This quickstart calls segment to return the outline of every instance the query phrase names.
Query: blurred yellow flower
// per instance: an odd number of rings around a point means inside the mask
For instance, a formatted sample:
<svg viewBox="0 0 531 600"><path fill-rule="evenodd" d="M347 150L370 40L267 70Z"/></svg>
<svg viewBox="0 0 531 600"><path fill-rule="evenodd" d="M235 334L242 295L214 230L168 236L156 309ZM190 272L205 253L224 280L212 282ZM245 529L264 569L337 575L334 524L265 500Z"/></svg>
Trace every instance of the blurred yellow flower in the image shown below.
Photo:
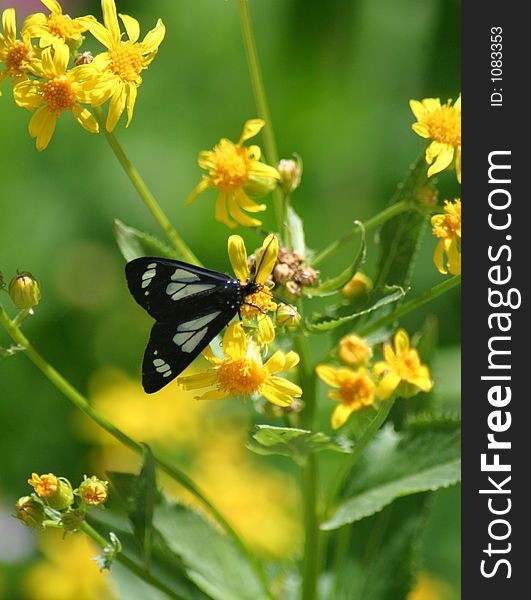
<svg viewBox="0 0 531 600"><path fill-rule="evenodd" d="M34 489L38 496L45 498L55 495L59 487L60 483L57 477L52 474L44 474L40 476L36 473L32 473L32 477L27 481Z"/></svg>
<svg viewBox="0 0 531 600"><path fill-rule="evenodd" d="M240 309L240 313L244 319L250 319L255 315L257 320L260 340L261 344L268 344L272 342L275 336L275 330L272 322L267 313L277 311L277 304L273 301L270 289L266 284L276 263L278 254L278 240L275 235L271 234L264 239L261 251L256 256L256 271L253 278L258 287L256 292L248 295ZM248 264L247 253L243 239L237 235L231 235L228 240L228 254L234 272L243 286L251 280L251 275Z"/></svg>
<svg viewBox="0 0 531 600"><path fill-rule="evenodd" d="M67 71L70 54L68 48L64 45L58 45L54 51L50 48L45 49L42 54L42 70L46 81L29 80L18 83L13 90L16 103L20 106L34 112L29 124L29 132L32 138L36 138L36 146L39 151L44 150L48 145L55 130L57 118L65 111L70 111L81 126L91 133L97 133L99 129L97 121L89 110L80 103L95 105L101 104L107 98L107 90L98 73L91 65L82 65Z"/></svg>
<svg viewBox="0 0 531 600"><path fill-rule="evenodd" d="M109 50L97 55L91 64L98 69L108 77L111 85L111 99L106 124L107 131L112 131L115 127L123 112L127 109L127 119L126 128L130 124L133 114L138 88L142 82L141 72L151 64L165 35L165 27L161 19L158 20L156 26L146 34L143 41L139 42L140 28L137 20L125 14L119 14L127 33L128 39L123 41L114 0L101 0L104 26L91 16L81 18L82 22L92 34L99 41Z"/></svg>
<svg viewBox="0 0 531 600"><path fill-rule="evenodd" d="M208 188L215 188L219 191L216 203L215 219L234 229L237 224L249 227L258 227L262 225L261 221L251 217L244 212L255 213L267 210L265 205L256 203L248 196L262 197L272 190L280 179L280 175L276 169L260 161L261 151L257 145L243 146L245 141L257 135L266 124L261 118L246 121L241 137L236 145L225 137L210 151L202 151L199 156L199 166L210 173L204 176L187 200L186 204L191 204L199 194ZM228 212L235 222L230 219Z"/></svg>
<svg viewBox="0 0 531 600"><path fill-rule="evenodd" d="M17 39L17 30L15 9L9 8L3 11L2 16L3 33L0 33L0 63L6 65L4 69L0 70L0 87L5 78L12 77L14 85L26 79L28 71L34 69L37 58L28 33L23 33L21 40Z"/></svg>
<svg viewBox="0 0 531 600"><path fill-rule="evenodd" d="M360 368L356 371L349 368L343 367L338 368L322 364L316 367L316 371L319 378L329 385L337 389L337 391L332 391L328 394L330 398L340 401L333 413L331 422L334 429L341 427L348 419L352 413L374 404L374 393L375 385L365 368Z"/></svg>
<svg viewBox="0 0 531 600"><path fill-rule="evenodd" d="M198 397L198 399L220 399L230 396L247 398L255 394L261 395L274 405L288 407L294 399L302 396L302 389L297 385L285 379L274 376L279 372L290 369L299 362L299 356L291 351L286 354L278 350L263 364L257 347L246 335L240 321L229 326L223 338L223 352L225 356L223 360L216 357L208 347L202 354L215 366L207 371L193 375L178 378L178 382L185 390L193 390L208 387L216 388Z"/></svg>
<svg viewBox="0 0 531 600"><path fill-rule="evenodd" d="M50 10L50 14L47 16L43 13L36 13L31 15L27 18L23 28L23 34L27 34L32 38L40 38L39 44L41 48L52 46L56 48L61 45L66 44L77 46L81 44L83 38L82 34L86 29L82 22L81 18L77 18L73 19L68 15L63 14L60 4L55 0L40 0L42 4Z"/></svg>
<svg viewBox="0 0 531 600"><path fill-rule="evenodd" d="M108 492L108 482L100 480L95 475L89 478L85 477L83 481L78 487L77 494L86 505L93 506L98 506L104 503L107 498Z"/></svg>
<svg viewBox="0 0 531 600"><path fill-rule="evenodd" d="M455 168L458 181L461 182L461 95L452 106L452 101L448 100L446 104L442 105L439 98L426 98L420 102L416 100L410 100L410 107L417 120L412 126L413 131L422 137L432 140L426 151L426 161L430 166L428 170L428 177L440 172L447 168L455 158Z"/></svg>
<svg viewBox="0 0 531 600"><path fill-rule="evenodd" d="M108 572L100 572L98 566L92 558L102 552L84 534L71 534L63 538L63 532L47 530L40 537L40 545L44 557L29 569L23 581L24 597L30 600L95 600L116 600L118 597L112 589Z"/></svg>
<svg viewBox="0 0 531 600"><path fill-rule="evenodd" d="M356 367L360 366L369 362L372 357L372 350L366 341L366 340L355 334L351 334L344 337L340 340L338 354L341 361L349 366Z"/></svg>
<svg viewBox="0 0 531 600"><path fill-rule="evenodd" d="M420 390L426 392L431 391L433 384L428 367L421 364L418 352L410 347L409 336L405 330L399 328L394 337L394 350L388 342L384 346L384 361L377 362L374 368L374 375L379 379L377 394L379 398L386 399L394 393L405 398L413 396Z"/></svg>
<svg viewBox="0 0 531 600"><path fill-rule="evenodd" d="M457 600L457 594L455 594L448 584L438 579L427 573L421 572L419 575L415 586L408 595L407 600Z"/></svg>
<svg viewBox="0 0 531 600"><path fill-rule="evenodd" d="M461 202L459 198L451 202L445 199L444 214L436 214L431 218L431 222L433 235L439 238L433 257L435 265L441 274L447 274L448 271L455 276L461 274ZM445 254L447 265L447 271L445 267Z"/></svg>

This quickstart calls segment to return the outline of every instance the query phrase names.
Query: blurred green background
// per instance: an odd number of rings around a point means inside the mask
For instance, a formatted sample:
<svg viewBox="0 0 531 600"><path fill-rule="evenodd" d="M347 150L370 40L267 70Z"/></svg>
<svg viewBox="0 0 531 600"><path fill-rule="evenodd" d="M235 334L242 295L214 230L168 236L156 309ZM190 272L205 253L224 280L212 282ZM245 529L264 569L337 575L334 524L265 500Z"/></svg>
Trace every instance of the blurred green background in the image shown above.
<svg viewBox="0 0 531 600"><path fill-rule="evenodd" d="M460 90L460 3L456 0L249 0L279 151L284 158L297 151L304 159L303 181L292 202L304 219L308 246L320 248L348 232L354 219L366 220L382 209L424 145L409 127L414 120L407 101L427 97L456 98ZM87 393L95 373L112 366L137 379L150 321L129 297L123 274L123 260L113 241L112 222L114 218L157 235L161 233L117 163L103 136L87 134L67 113L62 116L49 148L38 154L27 131L30 113L15 106L7 80L0 101L0 268L7 282L18 270L30 270L42 283L43 299L35 314L23 328L41 352L80 390ZM173 223L205 265L223 271L230 269L225 249L228 230L213 219L215 192L204 193L191 208L183 202L199 180L198 151L211 148L221 137L238 140L244 120L256 117L235 0L159 1L122 0L117 10L138 18L144 35L161 16L168 30L159 54L143 78L132 124L126 131L122 122L115 132ZM38 555L33 534L10 517L15 499L29 491L26 481L32 471L62 474L76 481L93 470L94 441L79 433L79 418L74 409L22 355L0 362L0 596L9 600L36 597L22 594L20 582ZM423 543L421 569L449 585L456 598L459 581L459 489L455 488L436 493L434 510ZM433 366L438 393L451 407L459 403L459 292L448 294L402 321L411 334L420 328L428 314L438 315L441 345ZM435 239L426 234L412 282L415 295L441 281L432 261ZM63 1L64 13L101 15L98 2ZM439 176L441 199L459 195L454 172ZM346 265L347 251L323 265L323 274L333 274ZM0 8L15 6L19 16L39 3L0 0ZM378 255L370 244L366 271L369 275ZM322 430L329 431L330 405L323 406ZM252 249L260 243L253 232L244 234ZM0 330L0 346L9 344L6 334ZM272 206L264 225L272 226ZM2 293L2 301L7 308L10 300ZM100 50L93 40L87 46Z"/></svg>

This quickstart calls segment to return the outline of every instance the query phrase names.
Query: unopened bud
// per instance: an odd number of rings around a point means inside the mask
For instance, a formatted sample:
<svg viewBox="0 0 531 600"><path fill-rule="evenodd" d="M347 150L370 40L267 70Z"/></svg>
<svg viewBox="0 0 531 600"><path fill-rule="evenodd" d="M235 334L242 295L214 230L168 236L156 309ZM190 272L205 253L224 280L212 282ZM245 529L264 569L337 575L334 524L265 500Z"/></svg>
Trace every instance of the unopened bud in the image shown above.
<svg viewBox="0 0 531 600"><path fill-rule="evenodd" d="M34 496L25 496L18 499L15 506L16 513L16 517L29 527L40 527L45 519L45 512L43 502Z"/></svg>
<svg viewBox="0 0 531 600"><path fill-rule="evenodd" d="M76 531L84 520L85 520L86 514L85 510L79 508L73 509L70 508L62 514L61 520L61 524L66 531Z"/></svg>
<svg viewBox="0 0 531 600"><path fill-rule="evenodd" d="M342 289L342 294L348 298L355 298L367 294L371 291L373 287L373 283L371 279L361 272L357 272L346 285Z"/></svg>
<svg viewBox="0 0 531 600"><path fill-rule="evenodd" d="M280 175L280 180L286 194L290 194L299 187L301 179L303 167L302 160L298 155L295 160L291 159L284 159L280 160L277 169Z"/></svg>
<svg viewBox="0 0 531 600"><path fill-rule="evenodd" d="M273 278L275 283L280 285L284 285L292 276L293 272L291 268L286 264L280 263L275 266L273 272Z"/></svg>
<svg viewBox="0 0 531 600"><path fill-rule="evenodd" d="M278 308L276 312L276 322L279 326L284 327L295 327L300 323L301 317L297 310L294 306L287 304L281 304Z"/></svg>
<svg viewBox="0 0 531 600"><path fill-rule="evenodd" d="M300 298L302 291L301 286L297 283L293 281L288 281L286 284L286 290L291 297L295 299L296 299Z"/></svg>
<svg viewBox="0 0 531 600"><path fill-rule="evenodd" d="M98 506L104 503L108 494L108 482L100 480L95 475L87 479L86 475L84 480L80 485L76 492L84 503L90 506Z"/></svg>
<svg viewBox="0 0 531 600"><path fill-rule="evenodd" d="M318 279L320 275L320 272L310 267L306 267L299 270L297 274L296 279L302 286L310 286L314 284Z"/></svg>
<svg viewBox="0 0 531 600"><path fill-rule="evenodd" d="M69 481L63 478L58 478L52 474L45 474L40 476L33 472L31 479L27 481L35 490L38 496L46 501L50 507L59 510L63 510L73 504L74 500L73 490Z"/></svg>
<svg viewBox="0 0 531 600"><path fill-rule="evenodd" d="M75 59L74 60L74 65L77 66L90 64L95 59L90 51L86 51L84 52L76 55Z"/></svg>
<svg viewBox="0 0 531 600"><path fill-rule="evenodd" d="M31 309L39 303L41 298L41 290L38 281L28 272L23 272L13 277L10 283L8 291L12 301L18 308L27 310Z"/></svg>
<svg viewBox="0 0 531 600"><path fill-rule="evenodd" d="M339 346L339 357L341 361L352 367L358 367L368 363L372 356L372 350L364 339L355 334L344 336L340 341Z"/></svg>

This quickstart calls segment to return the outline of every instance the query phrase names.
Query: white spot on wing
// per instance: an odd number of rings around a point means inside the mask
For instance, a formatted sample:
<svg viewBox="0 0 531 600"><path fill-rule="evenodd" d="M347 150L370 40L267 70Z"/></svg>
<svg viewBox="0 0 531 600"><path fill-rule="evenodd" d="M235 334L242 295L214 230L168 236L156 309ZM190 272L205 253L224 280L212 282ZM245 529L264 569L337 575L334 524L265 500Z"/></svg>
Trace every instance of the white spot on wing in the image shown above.
<svg viewBox="0 0 531 600"><path fill-rule="evenodd" d="M154 277L156 274L156 270L152 269L144 272L144 273L142 276L142 280L150 279Z"/></svg>
<svg viewBox="0 0 531 600"><path fill-rule="evenodd" d="M203 327L213 321L217 316L221 314L221 311L215 311L205 316L189 321L182 323L178 326L177 331L194 331Z"/></svg>
<svg viewBox="0 0 531 600"><path fill-rule="evenodd" d="M172 372L173 371L169 370L165 372L161 375L164 377L168 377L171 376Z"/></svg>
<svg viewBox="0 0 531 600"><path fill-rule="evenodd" d="M166 289L166 293L171 296L175 293L184 288L186 284L180 283L171 283L167 285Z"/></svg>
<svg viewBox="0 0 531 600"><path fill-rule="evenodd" d="M158 358L153 360L153 365L156 367L160 366L165 364L165 361L162 359Z"/></svg>
<svg viewBox="0 0 531 600"><path fill-rule="evenodd" d="M155 269L157 265L155 264L157 263L151 263L146 267L149 269Z"/></svg>
<svg viewBox="0 0 531 600"><path fill-rule="evenodd" d="M171 296L172 300L176 300L190 296L217 287L213 284L192 284L186 286L182 289Z"/></svg>
<svg viewBox="0 0 531 600"><path fill-rule="evenodd" d="M194 332L185 332L183 333L177 333L173 338L174 343L179 346L181 346L191 338L194 334Z"/></svg>
<svg viewBox="0 0 531 600"><path fill-rule="evenodd" d="M160 373L165 373L163 372L171 371L170 367L168 364L164 363L162 366L156 367L156 371Z"/></svg>
<svg viewBox="0 0 531 600"><path fill-rule="evenodd" d="M199 277L195 274L190 272L183 269L178 269L172 274L171 279L175 281L190 282L199 280Z"/></svg>
<svg viewBox="0 0 531 600"><path fill-rule="evenodd" d="M183 344L181 348L183 352L190 353L194 350L204 337L208 331L206 327L196 333L184 344Z"/></svg>

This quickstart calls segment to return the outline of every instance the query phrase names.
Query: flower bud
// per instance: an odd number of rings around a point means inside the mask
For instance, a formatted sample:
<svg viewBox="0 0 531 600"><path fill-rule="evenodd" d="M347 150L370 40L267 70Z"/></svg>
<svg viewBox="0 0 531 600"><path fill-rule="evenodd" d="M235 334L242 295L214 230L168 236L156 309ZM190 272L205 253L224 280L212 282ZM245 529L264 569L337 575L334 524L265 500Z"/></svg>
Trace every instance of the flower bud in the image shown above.
<svg viewBox="0 0 531 600"><path fill-rule="evenodd" d="M77 54L74 60L74 65L76 66L91 64L94 58L91 52L90 51L86 51L79 54Z"/></svg>
<svg viewBox="0 0 531 600"><path fill-rule="evenodd" d="M72 487L69 481L63 478L58 478L52 474L44 474L40 476L33 472L31 479L27 481L34 489L39 497L45 499L50 507L58 510L62 510L72 505L74 498Z"/></svg>
<svg viewBox="0 0 531 600"><path fill-rule="evenodd" d="M40 302L41 296L41 290L38 281L28 272L23 272L12 278L8 291L12 301L18 308L27 310L32 308Z"/></svg>
<svg viewBox="0 0 531 600"><path fill-rule="evenodd" d="M256 198L260 198L266 195L276 187L277 183L277 178L264 174L260 174L258 175L249 175L244 187L245 192Z"/></svg>
<svg viewBox="0 0 531 600"><path fill-rule="evenodd" d="M297 154L295 159L284 159L280 160L277 169L280 175L280 181L286 194L290 194L299 187L301 179L303 167L302 160Z"/></svg>
<svg viewBox="0 0 531 600"><path fill-rule="evenodd" d="M69 508L62 514L61 520L61 524L66 531L76 531L84 520L85 520L86 514L85 510L78 508L75 509Z"/></svg>
<svg viewBox="0 0 531 600"><path fill-rule="evenodd" d="M371 279L361 272L357 272L351 279L342 289L342 294L348 298L354 299L362 295L365 295L371 291L373 287L373 283Z"/></svg>
<svg viewBox="0 0 531 600"><path fill-rule="evenodd" d="M342 338L339 343L339 357L341 361L350 366L354 367L358 367L368 363L372 357L372 350L368 345L365 340L355 334L351 334Z"/></svg>
<svg viewBox="0 0 531 600"><path fill-rule="evenodd" d="M18 499L15 506L16 513L16 517L29 527L40 527L45 519L44 505L39 499L34 496L25 496Z"/></svg>
<svg viewBox="0 0 531 600"><path fill-rule="evenodd" d="M278 308L276 312L276 322L278 326L285 327L295 327L300 323L301 317L297 310L294 306L287 304L281 304Z"/></svg>
<svg viewBox="0 0 531 600"><path fill-rule="evenodd" d="M293 281L288 281L286 284L286 290L291 297L295 299L296 299L300 298L302 291L301 285Z"/></svg>
<svg viewBox="0 0 531 600"><path fill-rule="evenodd" d="M86 475L84 480L80 485L76 492L83 502L84 503L90 506L98 506L104 503L108 494L107 487L108 489L108 482L100 480L95 475L87 479Z"/></svg>

